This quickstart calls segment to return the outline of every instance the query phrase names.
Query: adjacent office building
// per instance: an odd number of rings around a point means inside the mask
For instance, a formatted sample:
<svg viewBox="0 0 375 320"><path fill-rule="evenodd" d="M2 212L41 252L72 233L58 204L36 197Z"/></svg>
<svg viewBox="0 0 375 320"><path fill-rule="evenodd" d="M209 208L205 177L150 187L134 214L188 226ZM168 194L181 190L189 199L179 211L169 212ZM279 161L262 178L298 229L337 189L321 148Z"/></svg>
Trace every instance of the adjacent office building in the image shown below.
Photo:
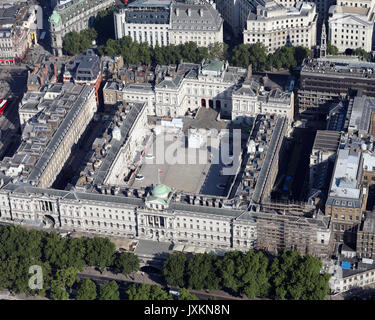
<svg viewBox="0 0 375 320"><path fill-rule="evenodd" d="M268 53L272 53L281 47L286 45L301 46L312 48L316 45L317 17L315 4L299 2L296 6L287 8L273 1L268 1L261 5L256 6L256 12L249 12L246 22L246 27L243 33L243 42L246 44L263 43L267 49Z"/></svg>
<svg viewBox="0 0 375 320"><path fill-rule="evenodd" d="M375 2L374 0L356 0L346 1L338 0L336 5L330 7L329 12L330 15L329 20L329 36L328 38L331 43L339 49L339 52L343 52L348 48L352 49L361 48L370 53L374 45L373 34L374 24Z"/></svg>
<svg viewBox="0 0 375 320"><path fill-rule="evenodd" d="M171 44L177 45L189 42L196 42L198 46L207 47L217 42L223 42L223 20L215 8L215 4L211 1L201 0L192 1L192 0L181 1L169 0L139 0L129 4L125 7L117 7L114 14L115 32L116 40L128 36L138 42L146 42L153 47L157 45L162 46L167 46Z"/></svg>

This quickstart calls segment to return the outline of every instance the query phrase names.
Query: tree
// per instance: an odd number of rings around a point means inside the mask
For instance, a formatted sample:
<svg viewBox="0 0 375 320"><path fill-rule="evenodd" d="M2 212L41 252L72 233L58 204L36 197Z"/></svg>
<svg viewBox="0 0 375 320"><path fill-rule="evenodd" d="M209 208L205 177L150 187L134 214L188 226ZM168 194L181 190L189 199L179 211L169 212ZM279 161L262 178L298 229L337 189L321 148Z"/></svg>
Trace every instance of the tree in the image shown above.
<svg viewBox="0 0 375 320"><path fill-rule="evenodd" d="M231 63L236 66L246 68L251 64L254 71L262 71L266 69L267 65L267 50L265 46L261 43L257 43L253 44L241 44L234 47L232 53L232 59Z"/></svg>
<svg viewBox="0 0 375 320"><path fill-rule="evenodd" d="M187 262L187 278L188 286L194 289L200 290L204 288L211 289L219 289L220 280L217 275L217 269L215 268L216 256L208 254L197 254Z"/></svg>
<svg viewBox="0 0 375 320"><path fill-rule="evenodd" d="M75 31L66 34L63 41L63 49L70 55L76 55L76 54L84 52L92 46L92 41L96 39L97 37L97 33L94 28L89 28L84 30L79 33Z"/></svg>
<svg viewBox="0 0 375 320"><path fill-rule="evenodd" d="M186 256L183 254L178 252L170 255L168 257L164 264L162 273L166 281L169 285L183 287L184 285L184 274L185 270Z"/></svg>
<svg viewBox="0 0 375 320"><path fill-rule="evenodd" d="M80 37L78 33L79 32L73 31L67 34L66 34L63 40L63 49L70 55L75 55L79 53L80 51Z"/></svg>
<svg viewBox="0 0 375 320"><path fill-rule="evenodd" d="M85 250L86 244L86 240L84 239L78 239L74 238L72 239L68 239L65 244L65 253L68 260L67 266L68 265L82 271L86 264L85 260L86 248Z"/></svg>
<svg viewBox="0 0 375 320"><path fill-rule="evenodd" d="M152 61L153 65L166 65L166 59L164 55L164 49L157 44L156 45L153 50Z"/></svg>
<svg viewBox="0 0 375 320"><path fill-rule="evenodd" d="M198 57L197 52L198 47L197 46L196 42L191 42L193 41L189 42L188 42L183 45L180 46L180 50L181 54L183 60L187 62L196 63L198 59L196 58Z"/></svg>
<svg viewBox="0 0 375 320"><path fill-rule="evenodd" d="M93 281L89 279L84 279L86 280L81 281L77 290L77 294L76 299L79 300L95 300L97 296L97 290L96 285Z"/></svg>
<svg viewBox="0 0 375 320"><path fill-rule="evenodd" d="M305 59L309 57L311 53L311 50L305 47L301 46L296 46L298 47L294 47L294 59L296 60L297 64L297 65L301 65Z"/></svg>
<svg viewBox="0 0 375 320"><path fill-rule="evenodd" d="M274 56L273 61L277 64L273 66L279 69L280 65L282 68L289 69L289 68L297 66L297 62L295 58L295 48L293 47L288 46L284 46L280 48L272 55ZM304 49L299 49L299 57L300 59L301 51Z"/></svg>
<svg viewBox="0 0 375 320"><path fill-rule="evenodd" d="M226 254L220 264L220 269L223 281L223 286L233 290L234 292L245 293L250 299L259 296L268 296L270 287L267 271L268 269L268 259L260 252L256 253L252 250L251 250L245 254L237 251L225 253Z"/></svg>
<svg viewBox="0 0 375 320"><path fill-rule="evenodd" d="M235 292L238 292L241 287L241 283L237 276L237 266L241 263L242 253L238 251L232 251L225 254L224 258L220 261L220 265L219 269L221 274L223 288L224 287L231 289Z"/></svg>
<svg viewBox="0 0 375 320"><path fill-rule="evenodd" d="M333 45L332 44L329 40L327 43L327 54L332 55L338 55L339 51L337 47Z"/></svg>
<svg viewBox="0 0 375 320"><path fill-rule="evenodd" d="M94 237L93 239L87 240L86 256L85 257L86 263L91 266L96 266L102 272L104 268L110 266L112 263L113 257L115 253L115 246L108 238L104 238Z"/></svg>
<svg viewBox="0 0 375 320"><path fill-rule="evenodd" d="M119 253L121 254L117 254L114 260L114 271L117 273L121 273L125 275L127 275L133 272L135 272L139 270L139 259L135 254L131 253Z"/></svg>
<svg viewBox="0 0 375 320"><path fill-rule="evenodd" d="M371 59L370 53L366 52L363 48L357 48L354 50L354 54L357 56L361 57L367 61L370 61Z"/></svg>
<svg viewBox="0 0 375 320"><path fill-rule="evenodd" d="M97 36L96 40L97 44L104 44L108 39L112 39L115 37L115 33L113 19L114 6L112 6L103 11L98 12L97 16L96 16L93 24L93 28L97 31Z"/></svg>
<svg viewBox="0 0 375 320"><path fill-rule="evenodd" d="M330 276L329 274L321 274L320 272L322 265L321 261L309 255L301 257L299 253L295 251L282 251L274 260L270 268L270 277L274 292L274 296L279 299L306 300L324 300L329 291L329 287L328 283Z"/></svg>
<svg viewBox="0 0 375 320"><path fill-rule="evenodd" d="M77 269L73 267L69 267L65 269L61 269L56 272L55 279L60 282L60 285L65 288L71 289L75 283L79 281L80 280L78 276L77 275Z"/></svg>
<svg viewBox="0 0 375 320"><path fill-rule="evenodd" d="M187 289L183 288L180 291L180 295L178 296L178 300L198 300L197 296L194 295L190 293Z"/></svg>
<svg viewBox="0 0 375 320"><path fill-rule="evenodd" d="M210 59L223 60L227 60L228 56L228 46L226 43L220 42L215 42L214 44L210 44L208 48L209 53L209 57Z"/></svg>
<svg viewBox="0 0 375 320"><path fill-rule="evenodd" d="M233 48L232 54L232 58L231 62L234 66L247 68L250 64L250 60L249 45L244 44L240 44Z"/></svg>
<svg viewBox="0 0 375 320"><path fill-rule="evenodd" d="M269 282L268 273L268 259L264 256L262 252L255 253L252 249L242 256L243 260L243 264L244 270L240 270L244 272L242 278L242 292L246 294L250 298L261 297L265 297L269 295L270 286Z"/></svg>
<svg viewBox="0 0 375 320"><path fill-rule="evenodd" d="M129 300L170 300L172 299L170 295L165 292L161 287L157 285L141 284L132 284L126 291Z"/></svg>
<svg viewBox="0 0 375 320"><path fill-rule="evenodd" d="M51 283L50 297L55 300L67 300L69 299L69 295L67 291L66 291L64 287L62 287L61 282L57 280L52 280Z"/></svg>
<svg viewBox="0 0 375 320"><path fill-rule="evenodd" d="M151 51L149 46L147 42L143 42L138 45L138 62L140 62L147 65L151 64Z"/></svg>
<svg viewBox="0 0 375 320"><path fill-rule="evenodd" d="M99 300L119 300L119 289L118 284L114 281L104 283L101 287L100 285L99 294Z"/></svg>

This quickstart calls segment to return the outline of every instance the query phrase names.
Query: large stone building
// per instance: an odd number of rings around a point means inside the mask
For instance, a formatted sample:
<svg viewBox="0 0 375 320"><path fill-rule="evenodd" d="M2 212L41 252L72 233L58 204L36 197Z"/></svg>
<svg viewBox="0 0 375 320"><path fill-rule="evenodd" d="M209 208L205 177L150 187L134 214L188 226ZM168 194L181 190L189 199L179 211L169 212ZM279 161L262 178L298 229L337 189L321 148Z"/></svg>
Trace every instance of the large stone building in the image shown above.
<svg viewBox="0 0 375 320"><path fill-rule="evenodd" d="M30 6L19 3L7 4L9 3L0 3L0 64L13 64L20 61L25 55L27 51L33 44L37 43L36 15L34 10L34 6Z"/></svg>
<svg viewBox="0 0 375 320"><path fill-rule="evenodd" d="M24 181L36 186L45 187L50 187L63 167L71 152L72 146L77 143L94 115L97 108L94 88L87 85L80 86L69 83L70 84L59 85L55 84L43 89L33 103L23 105L20 114L24 113L23 120L26 124L22 134L22 142L16 152L11 158L5 157L0 164L1 170L15 181Z"/></svg>
<svg viewBox="0 0 375 320"><path fill-rule="evenodd" d="M317 28L317 17L315 4L299 2L293 7L287 8L273 1L268 1L261 5L256 5L256 12L250 12L247 17L245 30L243 32L243 42L246 44L263 43L267 49L268 53L272 53L281 47L286 45L301 46L309 48L313 48L316 44Z"/></svg>
<svg viewBox="0 0 375 320"><path fill-rule="evenodd" d="M119 98L127 102L147 102L150 115L180 117L201 107L213 108L220 111L221 116L233 120L241 121L260 113L265 113L283 115L292 120L294 113L294 100L292 92L286 92L276 88L269 91L264 90L258 80L252 79L251 70L241 68L231 67L223 61L207 61L201 64L182 63L178 67L174 66L173 75L167 74L156 84L145 83L139 84L117 84L107 83L103 90L105 104L116 104Z"/></svg>
<svg viewBox="0 0 375 320"><path fill-rule="evenodd" d="M303 254L309 253L319 257L327 257L330 253L330 228L329 217L307 218L303 219L296 217L259 213L246 212L239 210L188 204L173 200L175 191L164 185L155 186L149 194L139 197L117 196L83 192L74 192L40 188L21 184L9 184L0 189L0 221L7 222L19 222L39 224L44 224L58 230L71 230L111 236L119 236L138 239L145 239L176 244L195 245L203 248L229 250L267 249L273 252L285 249L292 249L297 250Z"/></svg>
<svg viewBox="0 0 375 320"><path fill-rule="evenodd" d="M338 48L339 52L343 52L348 48L352 49L361 48L368 52L372 50L374 43L373 34L374 24L375 2L374 0L356 0L346 1L338 0L336 5L330 7L329 11L330 15L329 20L329 36L328 38L331 43Z"/></svg>
<svg viewBox="0 0 375 320"><path fill-rule="evenodd" d="M257 14L257 8L265 8L274 7L275 9L283 7L285 9L293 7L301 1L291 0L216 0L217 9L232 29L233 32L236 37L243 38L243 33L247 26L247 21L250 13ZM328 13L330 5L335 4L335 0L306 0L305 3L312 3L316 8L317 20L321 23L328 18Z"/></svg>
<svg viewBox="0 0 375 320"><path fill-rule="evenodd" d="M223 42L223 20L220 15L215 9L215 3L202 0L191 1L193 0L178 1L172 0L139 0L129 4L125 7L117 7L114 14L115 32L116 40L129 35L134 41L141 42L146 42L153 47L158 44L160 46L166 46L170 44L177 45L192 41L197 43L198 46L208 47L208 46L218 42Z"/></svg>
<svg viewBox="0 0 375 320"><path fill-rule="evenodd" d="M63 41L65 35L70 32L74 31L79 32L93 25L94 19L98 13L114 5L115 1L113 0L92 0L88 1L84 0L74 0L62 1L60 0L49 19L51 38L51 46L54 54L60 56L62 55Z"/></svg>

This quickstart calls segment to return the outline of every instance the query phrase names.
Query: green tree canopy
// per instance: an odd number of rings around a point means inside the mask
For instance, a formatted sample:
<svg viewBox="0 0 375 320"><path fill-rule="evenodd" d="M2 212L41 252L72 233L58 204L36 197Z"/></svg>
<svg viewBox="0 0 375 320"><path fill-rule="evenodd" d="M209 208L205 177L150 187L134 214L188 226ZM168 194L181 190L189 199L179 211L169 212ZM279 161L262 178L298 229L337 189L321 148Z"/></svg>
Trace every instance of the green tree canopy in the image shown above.
<svg viewBox="0 0 375 320"><path fill-rule="evenodd" d="M161 287L157 285L141 284L133 284L129 286L129 287L126 291L129 300L170 300L172 299L170 295L164 291Z"/></svg>
<svg viewBox="0 0 375 320"><path fill-rule="evenodd" d="M279 299L306 300L324 300L329 291L329 287L328 283L330 276L329 274L321 274L320 272L322 265L321 261L309 255L302 257L297 251L283 251L273 262L270 269L271 284L273 285L275 297Z"/></svg>
<svg viewBox="0 0 375 320"><path fill-rule="evenodd" d="M209 53L209 57L210 59L223 60L227 60L228 58L228 46L226 43L216 42L214 44L210 44L208 48Z"/></svg>
<svg viewBox="0 0 375 320"><path fill-rule="evenodd" d="M192 258L188 260L187 267L187 276L188 286L194 289L200 290L204 288L212 290L220 288L220 279L218 276L218 271L216 267L217 261L217 256L209 254L197 254Z"/></svg>
<svg viewBox="0 0 375 320"><path fill-rule="evenodd" d="M84 30L79 33L75 31L68 33L64 36L63 45L63 47L64 51L70 55L74 55L85 52L88 49L92 46L92 41L96 39L97 37L97 33L94 28L89 28Z"/></svg>
<svg viewBox="0 0 375 320"><path fill-rule="evenodd" d="M99 300L119 300L119 288L118 284L114 281L109 281L100 286L99 293Z"/></svg>
<svg viewBox="0 0 375 320"><path fill-rule="evenodd" d="M60 281L56 280L52 280L51 282L50 297L54 300L67 300L69 299L69 295L65 288L62 286Z"/></svg>
<svg viewBox="0 0 375 320"><path fill-rule="evenodd" d="M338 55L339 51L337 47L333 45L332 44L329 40L327 43L327 54L332 55Z"/></svg>
<svg viewBox="0 0 375 320"><path fill-rule="evenodd" d="M369 61L371 60L371 57L370 53L366 52L363 48L356 48L354 51L354 53L355 55L363 58L364 60Z"/></svg>
<svg viewBox="0 0 375 320"><path fill-rule="evenodd" d="M111 266L114 257L115 251L115 245L107 238L103 238L95 237L87 242L86 255L85 259L87 264L91 266L96 266L102 271L107 267Z"/></svg>
<svg viewBox="0 0 375 320"><path fill-rule="evenodd" d="M186 260L187 260L185 255L181 253L178 253L180 252L169 255L166 261L165 261L162 273L166 281L169 285L183 287L185 282L184 281L185 266Z"/></svg>
<svg viewBox="0 0 375 320"><path fill-rule="evenodd" d="M223 286L233 290L234 291L240 293L245 293L250 298L264 296L268 296L270 287L267 271L268 267L268 259L261 252L255 253L252 249L246 253L235 251L226 253L221 263L221 269L223 282Z"/></svg>
<svg viewBox="0 0 375 320"><path fill-rule="evenodd" d="M179 291L180 293L179 297L178 295L178 300L198 300L197 296L194 295L190 293L187 289L183 288Z"/></svg>
<svg viewBox="0 0 375 320"><path fill-rule="evenodd" d="M95 300L97 296L97 290L95 282L89 279L86 279L81 281L77 290L77 294L76 299L79 300Z"/></svg>
<svg viewBox="0 0 375 320"><path fill-rule="evenodd" d="M125 275L127 275L133 272L135 272L139 270L139 260L138 256L132 253L126 253L128 252L124 253L117 254L114 260L114 265L113 265L115 273L121 273Z"/></svg>

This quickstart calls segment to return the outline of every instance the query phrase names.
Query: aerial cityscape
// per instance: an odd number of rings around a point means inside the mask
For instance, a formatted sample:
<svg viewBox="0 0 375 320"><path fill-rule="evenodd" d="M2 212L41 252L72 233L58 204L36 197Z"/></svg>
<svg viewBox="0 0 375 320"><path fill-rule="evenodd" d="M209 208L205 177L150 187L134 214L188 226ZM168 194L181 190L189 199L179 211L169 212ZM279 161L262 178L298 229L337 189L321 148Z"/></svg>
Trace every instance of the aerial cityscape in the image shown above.
<svg viewBox="0 0 375 320"><path fill-rule="evenodd" d="M375 32L375 0L215 0L0 0L0 300L375 300ZM193 314L197 310L159 309L153 304L146 307L144 314L166 314L177 318ZM205 314L229 314L229 306L212 309L207 304Z"/></svg>

